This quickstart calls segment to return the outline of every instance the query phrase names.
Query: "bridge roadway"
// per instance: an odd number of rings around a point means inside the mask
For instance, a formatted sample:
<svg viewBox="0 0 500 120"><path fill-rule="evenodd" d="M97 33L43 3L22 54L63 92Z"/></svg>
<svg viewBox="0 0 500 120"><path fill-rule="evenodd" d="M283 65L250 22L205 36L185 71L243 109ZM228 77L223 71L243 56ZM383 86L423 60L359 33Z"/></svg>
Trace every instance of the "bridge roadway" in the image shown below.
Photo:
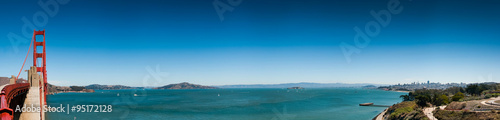
<svg viewBox="0 0 500 120"><path fill-rule="evenodd" d="M24 103L26 106L24 107L31 107L32 104L35 107L43 106L43 102L41 105L40 98L40 88L38 87L30 87L25 99ZM19 120L44 120L44 113L42 112L22 112Z"/></svg>

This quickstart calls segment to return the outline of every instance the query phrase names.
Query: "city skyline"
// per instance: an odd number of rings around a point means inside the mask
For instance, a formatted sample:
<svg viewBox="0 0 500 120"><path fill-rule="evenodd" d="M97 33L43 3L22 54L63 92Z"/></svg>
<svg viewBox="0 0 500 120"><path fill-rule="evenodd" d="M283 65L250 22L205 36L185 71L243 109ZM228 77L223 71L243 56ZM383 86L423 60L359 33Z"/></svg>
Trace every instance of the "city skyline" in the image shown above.
<svg viewBox="0 0 500 120"><path fill-rule="evenodd" d="M0 35L0 54L3 58L0 63L0 76L7 77L17 75L27 52L30 38L25 36L23 31L32 32L31 27L26 27L27 22L33 24L36 30L46 30L47 52L47 70L49 83L60 85L118 84L132 86L141 86L162 85L184 82L207 85L261 84L297 83L302 82L327 83L374 83L387 84L408 83L427 80L444 83L461 83L494 82L500 71L500 58L497 54L500 49L500 33L500 21L498 1L488 0L482 2L466 1L418 1L398 0L376 1L363 0L345 1L300 1L296 0L286 1L244 0L238 4L222 2L190 0L184 1L166 1L152 0L144 2L126 0L119 2L92 0L82 1L75 0L65 3L58 3L57 12L48 12L35 1L27 3L22 1L2 1L6 6L0 9L5 17ZM213 3L230 5L232 9L221 13ZM369 37L363 37L355 28L357 28ZM369 38L368 42L355 41ZM385 13L390 13L390 21L387 17ZM28 61L23 69L31 65ZM21 77L25 78L26 73L22 72ZM47 21L39 21L44 19L43 12Z"/></svg>

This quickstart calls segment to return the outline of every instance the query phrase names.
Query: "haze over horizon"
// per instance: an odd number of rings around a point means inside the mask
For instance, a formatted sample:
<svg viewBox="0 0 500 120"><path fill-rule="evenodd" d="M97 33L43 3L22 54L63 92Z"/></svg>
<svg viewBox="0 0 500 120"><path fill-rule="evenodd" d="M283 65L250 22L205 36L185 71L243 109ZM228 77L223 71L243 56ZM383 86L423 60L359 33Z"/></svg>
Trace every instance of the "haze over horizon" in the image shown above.
<svg viewBox="0 0 500 120"><path fill-rule="evenodd" d="M369 37L370 41L365 47L360 47L354 42L358 34L354 28L358 27L365 32L365 25L378 21L370 11L378 12L388 9L389 0L378 1L364 0L333 1L327 0L308 1L304 0L243 0L240 4L232 6L233 10L224 12L221 19L213 5L214 0L183 0L179 1L167 0L150 0L138 2L130 0L114 1L90 0L72 0L67 3L59 5L57 14L47 16L45 26L35 26L37 30L46 29L48 83L59 85L86 85L93 84L139 86L158 86L175 83L186 82L204 85L271 84L307 82L322 83L367 83L390 84L431 81L445 83L457 83L496 82L499 73L500 29L500 1L486 0L480 2L447 0L439 1L425 0L419 1L399 0L400 13L391 15L391 19L378 33ZM7 7L0 8L3 17L0 32L0 76L7 77L17 75L27 52L31 33L22 41L9 39L9 33L24 37L22 30L26 22L23 18L36 25L43 24L32 20L33 16L45 11L35 0L5 0L0 2ZM347 49L358 51L349 55L344 52L345 44L356 47ZM31 52L23 69L28 69L32 60ZM21 77L26 79L26 73L22 72ZM43 16L35 19L42 20Z"/></svg>

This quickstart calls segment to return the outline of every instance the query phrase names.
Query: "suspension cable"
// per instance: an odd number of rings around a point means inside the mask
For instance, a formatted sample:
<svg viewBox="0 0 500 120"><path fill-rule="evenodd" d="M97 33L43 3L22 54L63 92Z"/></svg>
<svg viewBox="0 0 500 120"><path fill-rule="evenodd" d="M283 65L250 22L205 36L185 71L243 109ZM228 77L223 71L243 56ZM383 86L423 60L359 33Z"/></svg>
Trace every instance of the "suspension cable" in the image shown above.
<svg viewBox="0 0 500 120"><path fill-rule="evenodd" d="M34 35L31 42L30 41L30 45L26 56L22 66L16 78L16 82L17 81L19 76L22 71L28 56L30 52L30 49L33 43L35 35Z"/></svg>

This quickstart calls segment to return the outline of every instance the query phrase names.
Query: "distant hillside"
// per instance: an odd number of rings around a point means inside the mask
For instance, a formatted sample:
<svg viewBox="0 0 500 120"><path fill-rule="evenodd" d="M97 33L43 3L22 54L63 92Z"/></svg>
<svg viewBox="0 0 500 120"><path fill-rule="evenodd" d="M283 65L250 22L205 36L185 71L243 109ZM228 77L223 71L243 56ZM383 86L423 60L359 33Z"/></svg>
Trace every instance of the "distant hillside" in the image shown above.
<svg viewBox="0 0 500 120"><path fill-rule="evenodd" d="M0 77L0 85L4 85L9 83L10 82L10 78L8 77ZM20 83L27 83L27 80L26 80L22 78L19 79L15 82Z"/></svg>
<svg viewBox="0 0 500 120"><path fill-rule="evenodd" d="M365 83L348 84L344 83L312 83L303 82L299 83L292 83L274 84L261 84L243 85L226 85L218 86L216 87L225 88L287 88L294 87L298 86L306 88L323 88L342 87L361 87L369 85L373 85L380 86L380 85Z"/></svg>
<svg viewBox="0 0 500 120"><path fill-rule="evenodd" d="M94 90L92 89L85 89L85 87L81 86L69 86L71 87L63 86L59 86L53 85L49 83L47 85L48 93L51 94L59 93L70 92L94 92Z"/></svg>
<svg viewBox="0 0 500 120"><path fill-rule="evenodd" d="M53 85L49 83L48 82L47 87L49 93L54 93L68 91L72 91L70 87L63 86L59 86Z"/></svg>
<svg viewBox="0 0 500 120"><path fill-rule="evenodd" d="M217 87L205 86L200 85L192 84L185 82L181 83L175 84L170 84L162 87L152 88L155 89L218 89Z"/></svg>
<svg viewBox="0 0 500 120"><path fill-rule="evenodd" d="M0 77L0 85L4 85L9 83L9 78L7 77Z"/></svg>
<svg viewBox="0 0 500 120"><path fill-rule="evenodd" d="M133 87L121 85L105 85L93 84L91 85L85 86L85 89L103 90L111 90L126 89L143 89L143 87Z"/></svg>

